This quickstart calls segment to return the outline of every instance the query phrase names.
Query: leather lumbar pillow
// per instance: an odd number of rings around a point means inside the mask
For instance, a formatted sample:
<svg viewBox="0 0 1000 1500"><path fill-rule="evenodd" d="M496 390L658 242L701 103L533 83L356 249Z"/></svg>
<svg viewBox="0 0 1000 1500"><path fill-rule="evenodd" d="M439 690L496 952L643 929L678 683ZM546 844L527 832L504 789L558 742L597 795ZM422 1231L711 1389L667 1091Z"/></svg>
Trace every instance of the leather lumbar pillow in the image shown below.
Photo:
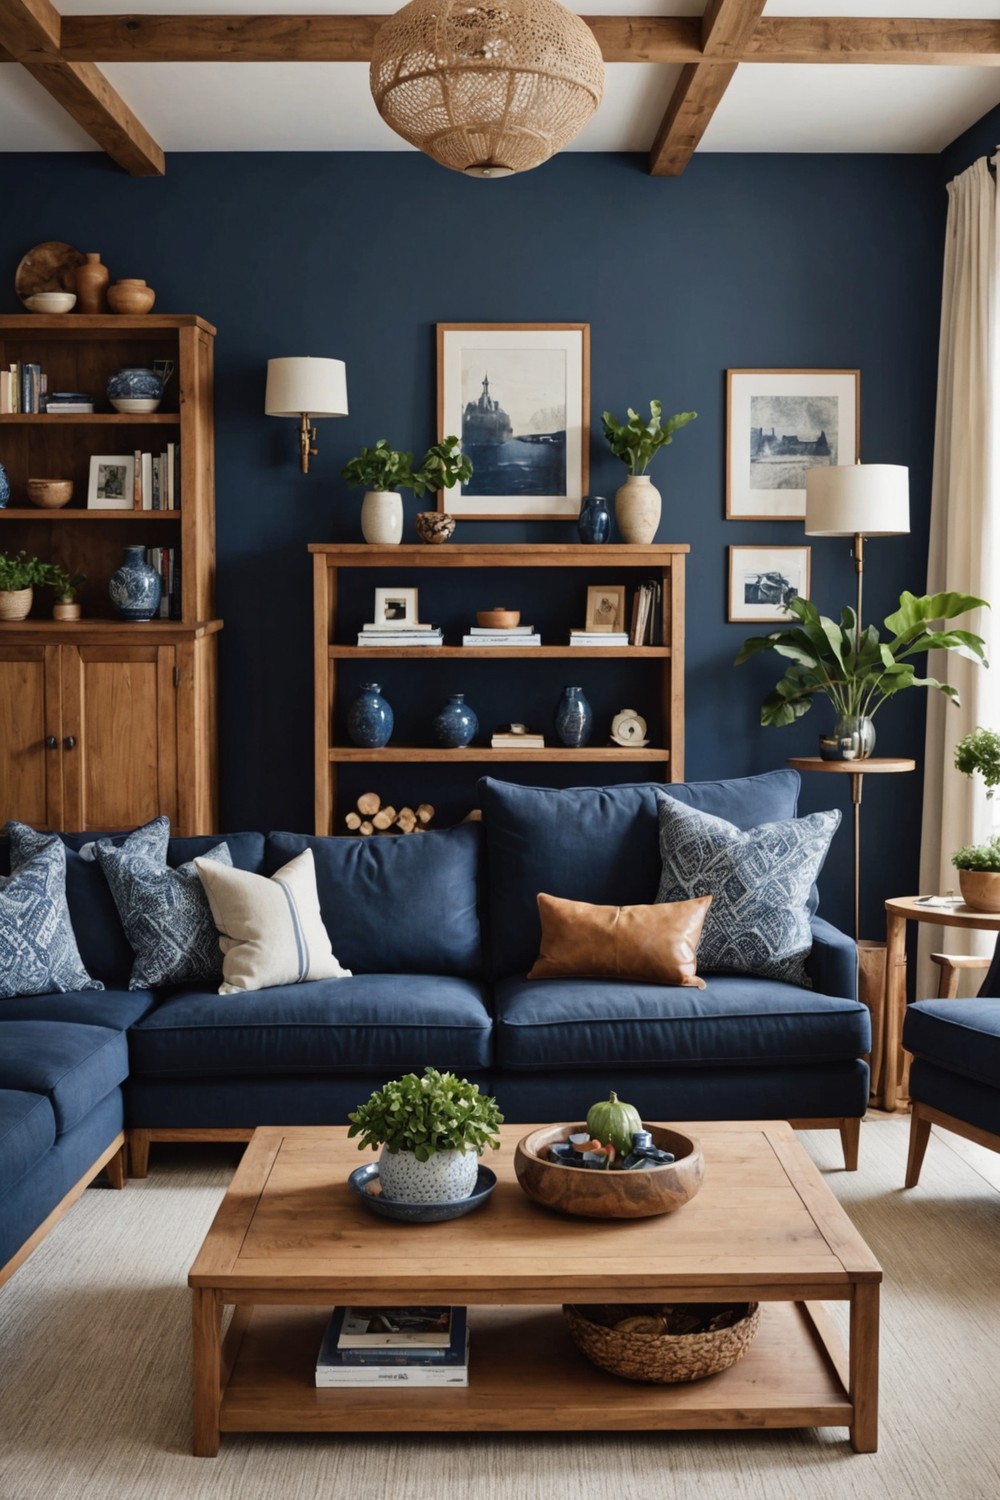
<svg viewBox="0 0 1000 1500"><path fill-rule="evenodd" d="M697 949L711 896L656 905L604 906L568 900L541 893L537 896L542 935L539 955L527 978L601 977L702 988L705 982L696 976Z"/></svg>

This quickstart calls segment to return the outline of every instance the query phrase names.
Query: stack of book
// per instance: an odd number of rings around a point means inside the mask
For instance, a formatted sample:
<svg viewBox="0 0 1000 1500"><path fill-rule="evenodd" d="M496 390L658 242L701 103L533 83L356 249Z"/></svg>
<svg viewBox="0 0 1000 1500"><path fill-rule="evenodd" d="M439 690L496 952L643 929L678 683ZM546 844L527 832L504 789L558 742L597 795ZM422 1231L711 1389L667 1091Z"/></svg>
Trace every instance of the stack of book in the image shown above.
<svg viewBox="0 0 1000 1500"><path fill-rule="evenodd" d="M0 414L27 414L38 413L44 409L47 385L47 378L37 363L15 362L6 370L0 371Z"/></svg>
<svg viewBox="0 0 1000 1500"><path fill-rule="evenodd" d="M357 637L357 645L367 647L406 646L435 647L443 645L443 634L441 628L426 624L407 624L400 622L378 623L365 624Z"/></svg>
<svg viewBox="0 0 1000 1500"><path fill-rule="evenodd" d="M438 1307L334 1308L316 1361L316 1387L467 1386L469 1344L466 1307Z"/></svg>
<svg viewBox="0 0 1000 1500"><path fill-rule="evenodd" d="M639 584L634 597L630 635L630 645L662 645L662 589L660 580L652 579Z"/></svg>
<svg viewBox="0 0 1000 1500"><path fill-rule="evenodd" d="M94 410L94 397L87 393L72 391L61 391L49 394L45 399L45 410L47 414L62 414L71 415L92 414ZM2 374L0 374L0 385L2 385Z"/></svg>
<svg viewBox="0 0 1000 1500"><path fill-rule="evenodd" d="M179 443L169 441L165 452L157 454L134 451L134 507L141 510L172 510L177 508L179 493Z"/></svg>
<svg viewBox="0 0 1000 1500"><path fill-rule="evenodd" d="M463 646L470 647L496 646L517 647L541 646L541 636L529 625L519 625L505 629L478 627L470 627L462 642Z"/></svg>
<svg viewBox="0 0 1000 1500"><path fill-rule="evenodd" d="M157 618L179 620L181 617L181 577L179 549L175 547L156 546L147 548L147 561L160 574L162 590Z"/></svg>
<svg viewBox="0 0 1000 1500"><path fill-rule="evenodd" d="M544 736L539 733L531 732L524 729L514 730L509 726L504 726L493 732L491 739L491 747L498 749L539 749L544 748L545 744Z"/></svg>
<svg viewBox="0 0 1000 1500"><path fill-rule="evenodd" d="M569 641L570 647L613 647L628 646L630 641L628 632L619 632L591 631L574 629L570 631Z"/></svg>

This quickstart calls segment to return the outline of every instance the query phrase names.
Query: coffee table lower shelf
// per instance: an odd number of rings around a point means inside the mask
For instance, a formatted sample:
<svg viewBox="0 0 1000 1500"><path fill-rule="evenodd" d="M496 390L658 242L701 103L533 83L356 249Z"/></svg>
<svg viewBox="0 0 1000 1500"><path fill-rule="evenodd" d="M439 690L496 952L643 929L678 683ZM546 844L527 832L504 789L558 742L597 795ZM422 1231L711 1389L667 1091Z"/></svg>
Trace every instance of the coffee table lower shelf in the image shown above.
<svg viewBox="0 0 1000 1500"><path fill-rule="evenodd" d="M223 1432L447 1431L733 1429L851 1426L855 1415L846 1385L846 1361L822 1305L785 1302L765 1302L760 1330L747 1355L728 1371L694 1383L658 1386L622 1379L594 1367L572 1344L559 1307L470 1307L470 1383L467 1388L317 1389L314 1383L315 1360L329 1314L320 1308L264 1305L237 1307L226 1352L233 1364L222 1394L219 1426Z"/></svg>

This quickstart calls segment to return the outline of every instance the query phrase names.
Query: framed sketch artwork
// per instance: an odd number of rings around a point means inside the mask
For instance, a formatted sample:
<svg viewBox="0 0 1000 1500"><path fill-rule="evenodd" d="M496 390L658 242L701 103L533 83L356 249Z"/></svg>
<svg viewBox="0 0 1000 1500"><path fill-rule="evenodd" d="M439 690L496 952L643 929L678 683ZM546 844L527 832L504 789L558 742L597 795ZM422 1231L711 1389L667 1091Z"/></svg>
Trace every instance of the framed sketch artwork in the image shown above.
<svg viewBox="0 0 1000 1500"><path fill-rule="evenodd" d="M805 474L811 466L851 465L859 458L859 370L741 370L727 370L727 430L726 519L805 519Z"/></svg>
<svg viewBox="0 0 1000 1500"><path fill-rule="evenodd" d="M793 597L809 598L811 549L807 546L729 546L728 620L732 622L787 622L790 618L786 608Z"/></svg>
<svg viewBox="0 0 1000 1500"><path fill-rule="evenodd" d="M133 455L91 455L90 461L87 505L88 509L134 510L134 489L135 461Z"/></svg>
<svg viewBox="0 0 1000 1500"><path fill-rule="evenodd" d="M466 519L575 519L588 486L589 400L589 324L437 324L439 438L457 434L462 450L474 465L471 480L439 494L439 509Z"/></svg>

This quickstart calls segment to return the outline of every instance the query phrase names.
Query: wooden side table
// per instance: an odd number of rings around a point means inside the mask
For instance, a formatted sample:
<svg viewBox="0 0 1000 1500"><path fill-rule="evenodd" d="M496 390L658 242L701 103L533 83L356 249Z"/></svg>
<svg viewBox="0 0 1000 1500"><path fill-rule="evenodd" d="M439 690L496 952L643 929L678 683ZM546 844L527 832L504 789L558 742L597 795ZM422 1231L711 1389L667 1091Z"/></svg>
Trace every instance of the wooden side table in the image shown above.
<svg viewBox="0 0 1000 1500"><path fill-rule="evenodd" d="M883 1065L884 1108L888 1111L896 1111L900 1093L905 1091L907 1068L901 1044L901 1033L906 1004L906 925L908 921L969 930L1000 932L1000 914L976 911L963 903L945 906L929 905L914 896L886 900L887 983L886 988L885 1045Z"/></svg>

